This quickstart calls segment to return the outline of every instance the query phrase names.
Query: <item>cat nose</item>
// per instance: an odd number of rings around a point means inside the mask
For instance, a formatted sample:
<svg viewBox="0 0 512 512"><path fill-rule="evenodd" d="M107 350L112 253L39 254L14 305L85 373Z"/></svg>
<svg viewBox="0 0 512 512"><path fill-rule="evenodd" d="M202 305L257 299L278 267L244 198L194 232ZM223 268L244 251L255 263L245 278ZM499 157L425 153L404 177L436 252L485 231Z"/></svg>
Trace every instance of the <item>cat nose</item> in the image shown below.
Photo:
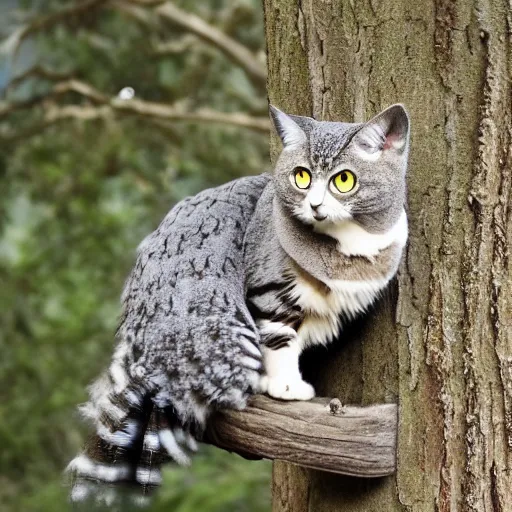
<svg viewBox="0 0 512 512"><path fill-rule="evenodd" d="M311 207L313 211L317 211L324 201L325 195L325 185L322 181L315 183L314 182L308 194L307 198Z"/></svg>

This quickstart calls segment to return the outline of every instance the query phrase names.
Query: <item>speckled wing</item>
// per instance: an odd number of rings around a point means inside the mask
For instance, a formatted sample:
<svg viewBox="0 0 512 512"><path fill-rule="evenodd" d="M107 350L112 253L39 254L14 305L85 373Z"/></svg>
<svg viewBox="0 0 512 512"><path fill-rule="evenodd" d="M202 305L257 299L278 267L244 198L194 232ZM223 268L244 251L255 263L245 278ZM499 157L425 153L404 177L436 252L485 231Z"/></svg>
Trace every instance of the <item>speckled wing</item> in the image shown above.
<svg viewBox="0 0 512 512"><path fill-rule="evenodd" d="M123 296L123 314L117 334L118 342L110 367L90 388L90 401L83 407L84 415L92 421L95 432L83 452L70 463L68 470L74 477L71 497L74 502L112 500L111 491L127 485L132 490L137 488L137 499L142 498L161 481L160 465L168 460L186 464L210 412L217 408L242 408L248 395L257 383L262 363L257 329L245 303L244 236L257 202L271 177L265 175L242 178L183 200L172 209L157 229L140 244L136 264L126 284Z"/></svg>

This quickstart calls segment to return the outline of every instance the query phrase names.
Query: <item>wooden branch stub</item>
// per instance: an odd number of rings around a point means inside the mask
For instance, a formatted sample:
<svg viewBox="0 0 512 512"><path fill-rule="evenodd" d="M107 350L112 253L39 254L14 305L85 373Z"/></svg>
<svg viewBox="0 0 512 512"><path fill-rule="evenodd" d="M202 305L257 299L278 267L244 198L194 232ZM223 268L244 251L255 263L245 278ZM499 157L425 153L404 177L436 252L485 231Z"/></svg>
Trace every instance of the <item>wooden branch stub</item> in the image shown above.
<svg viewBox="0 0 512 512"><path fill-rule="evenodd" d="M394 474L396 465L397 404L384 404L365 407L343 406L326 398L318 398L305 402L286 402L274 400L265 396L258 395L251 398L246 409L239 411L228 410L217 412L210 421L206 437L207 442L227 450L269 459L281 460L320 470L358 477L379 477Z"/></svg>

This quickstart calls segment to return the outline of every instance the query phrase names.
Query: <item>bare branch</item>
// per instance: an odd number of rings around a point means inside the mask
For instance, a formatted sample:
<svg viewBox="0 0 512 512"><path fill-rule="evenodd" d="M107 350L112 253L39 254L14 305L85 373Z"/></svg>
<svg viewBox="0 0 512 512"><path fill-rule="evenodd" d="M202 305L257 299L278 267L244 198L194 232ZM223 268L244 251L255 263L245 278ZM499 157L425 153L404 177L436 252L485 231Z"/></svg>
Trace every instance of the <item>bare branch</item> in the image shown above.
<svg viewBox="0 0 512 512"><path fill-rule="evenodd" d="M7 85L6 90L14 88L24 81L32 78L36 78L53 82L61 81L69 79L73 76L74 72L60 72L46 68L38 64L37 64L11 79Z"/></svg>
<svg viewBox="0 0 512 512"><path fill-rule="evenodd" d="M266 69L264 64L246 47L194 14L186 12L170 2L161 0L103 0L84 0L52 14L36 18L13 32L0 46L0 53L14 54L23 40L35 32L49 28L56 24L103 6L109 4L147 26L154 24L153 14L194 34L202 40L212 45L221 51L229 58L243 69L257 83L262 86L266 86ZM154 13L149 13L146 9L141 9L136 6L149 7L155 7Z"/></svg>
<svg viewBox="0 0 512 512"><path fill-rule="evenodd" d="M167 2L169 0L128 0L129 2L138 4L147 7L153 7L161 5Z"/></svg>
<svg viewBox="0 0 512 512"><path fill-rule="evenodd" d="M14 112L42 105L44 112L43 121L33 127L29 127L25 136L43 131L46 127L63 120L72 119L87 121L122 115L131 115L165 121L182 122L213 123L229 125L250 129L262 133L268 133L270 129L270 123L267 117L253 117L244 113L227 113L206 109L190 112L179 106L146 101L139 99L123 100L117 97L111 97L99 91L89 84L75 79L71 79L54 85L46 95L38 96L25 101L0 104L0 119L6 118ZM75 92L95 105L57 105L52 101L68 92ZM18 139L21 135L17 133L7 133L0 134L0 139L7 140Z"/></svg>
<svg viewBox="0 0 512 512"><path fill-rule="evenodd" d="M153 53L159 56L173 55L183 53L188 50L197 43L197 38L191 34L187 34L181 38L174 41L171 41L159 43L155 43Z"/></svg>
<svg viewBox="0 0 512 512"><path fill-rule="evenodd" d="M53 106L50 108L45 116L45 122L49 125L64 120L73 119L83 121L89 121L99 119L105 119L108 117L112 117L112 109L110 109L108 105L103 105L98 107L90 106L67 105L62 107L58 106Z"/></svg>
<svg viewBox="0 0 512 512"><path fill-rule="evenodd" d="M223 52L232 60L246 71L255 81L264 86L266 85L266 69L257 59L253 53L244 46L209 24L197 16L186 12L180 9L170 2L167 2L156 8L157 13L169 21L195 34L202 39L215 46Z"/></svg>
<svg viewBox="0 0 512 512"><path fill-rule="evenodd" d="M92 86L84 82L74 79L73 79L56 84L53 88L53 93L56 95L61 95L67 92L74 92L97 103L107 103L109 100L109 96L99 91Z"/></svg>
<svg viewBox="0 0 512 512"><path fill-rule="evenodd" d="M34 107L69 92L74 92L96 103L107 103L110 98L88 84L84 82L75 79L71 79L66 81L55 84L48 93L31 98L27 100L15 102L8 102L0 103L0 119L4 118L13 112L23 110Z"/></svg>
<svg viewBox="0 0 512 512"><path fill-rule="evenodd" d="M56 12L43 16L37 17L27 24L14 31L0 46L0 53L15 54L23 40L33 33L49 28L52 26L75 16L82 15L87 12L100 7L107 3L110 0L84 0Z"/></svg>
<svg viewBox="0 0 512 512"><path fill-rule="evenodd" d="M71 105L61 108L52 105L45 116L43 121L34 124L24 129L14 131L6 130L0 131L0 143L13 143L26 140L31 137L42 133L51 126L64 121L75 120L85 122L100 120L115 119L115 113L107 104L99 107L89 106L79 106ZM174 140L178 139L172 123L168 121L146 117L141 117L140 120L156 127L168 137Z"/></svg>
<svg viewBox="0 0 512 512"><path fill-rule="evenodd" d="M268 133L270 129L270 123L267 117L252 117L243 113L227 113L216 111L209 109L203 109L193 112L184 111L175 107L159 103L149 102L137 99L126 101L115 99L110 103L113 108L120 112L135 114L157 118L176 121L210 123L214 123L230 125L241 127L264 133Z"/></svg>
<svg viewBox="0 0 512 512"><path fill-rule="evenodd" d="M202 40L214 46L221 51L229 58L243 69L255 82L261 86L266 86L266 68L250 50L240 43L225 34L220 30L204 21L203 19L191 13L184 11L168 1L163 3L155 0L126 0L127 3L142 5L147 7L157 5L155 12L161 17L167 21L182 28L194 34Z"/></svg>
<svg viewBox="0 0 512 512"><path fill-rule="evenodd" d="M336 407L330 406L335 400L330 402L328 398L318 398L308 402L282 402L260 395L255 395L243 411L225 410L217 412L210 420L206 440L216 446L254 458L266 458L286 461L320 470L360 477L379 477L392 474L396 471L396 437L398 425L397 404L384 404L365 407L342 406L338 400Z"/></svg>
<svg viewBox="0 0 512 512"><path fill-rule="evenodd" d="M154 27L157 23L158 17L153 11L149 11L145 8L125 1L119 0L112 0L109 5L114 8L118 11L127 16L133 19L138 23L146 28L150 28Z"/></svg>
<svg viewBox="0 0 512 512"><path fill-rule="evenodd" d="M230 35L236 32L241 22L248 18L247 17L251 15L255 7L246 2L233 2L226 5L220 13L220 17L221 29L225 34Z"/></svg>

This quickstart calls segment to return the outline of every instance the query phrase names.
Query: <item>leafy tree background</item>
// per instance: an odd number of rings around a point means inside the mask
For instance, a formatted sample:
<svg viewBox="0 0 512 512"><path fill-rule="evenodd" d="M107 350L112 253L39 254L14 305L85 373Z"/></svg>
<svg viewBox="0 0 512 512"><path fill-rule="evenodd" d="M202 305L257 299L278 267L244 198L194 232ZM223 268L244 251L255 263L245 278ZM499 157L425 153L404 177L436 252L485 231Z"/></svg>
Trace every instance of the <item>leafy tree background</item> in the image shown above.
<svg viewBox="0 0 512 512"><path fill-rule="evenodd" d="M134 261L136 247L180 198L242 175L258 174L267 167L268 145L265 129L251 129L224 123L182 122L142 115L120 115L111 111L90 119L79 117L88 109L102 110L95 100L71 90L53 96L55 85L74 78L113 99L124 87L134 87L136 98L192 112L207 108L262 120L266 115L265 87L220 51L181 27L168 22L143 2L109 2L50 23L25 35L14 47L12 36L33 22L73 6L70 0L9 1L0 5L0 29L3 40L0 57L0 505L2 512L67 510L66 489L62 482L62 469L83 443L87 431L74 409L86 399L86 387L108 363L120 310L119 299L124 281ZM204 448L190 469L168 468L162 489L150 510L157 511L261 511L269 509L269 463L251 462L212 448ZM173 2L184 11L195 14L247 48L264 69L262 10L258 0L210 0ZM50 114L71 104L79 115L50 123Z"/></svg>

